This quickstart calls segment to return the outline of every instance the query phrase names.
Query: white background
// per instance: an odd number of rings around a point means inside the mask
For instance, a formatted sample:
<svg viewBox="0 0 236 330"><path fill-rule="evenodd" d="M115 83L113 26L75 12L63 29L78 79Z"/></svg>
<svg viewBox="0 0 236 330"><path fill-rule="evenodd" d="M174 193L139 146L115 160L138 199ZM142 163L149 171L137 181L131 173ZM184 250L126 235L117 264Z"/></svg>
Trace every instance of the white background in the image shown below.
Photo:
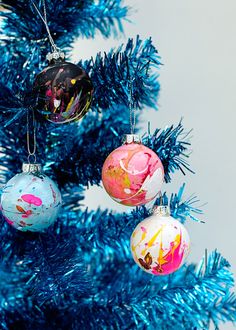
<svg viewBox="0 0 236 330"><path fill-rule="evenodd" d="M204 219L207 224L200 224L189 221L187 225L192 240L192 249L189 260L197 263L204 253L205 247L210 252L216 248L229 260L235 274L236 268L235 251L236 247L235 240L236 227L235 210L235 147L236 135L235 131L236 117L236 18L236 0L146 0L129 0L125 2L132 7L133 11L129 18L133 23L125 22L125 36L116 39L110 38L106 40L99 36L92 40L77 40L73 60L95 56L98 51L107 51L111 48L126 42L128 37L134 37L138 34L144 39L151 36L161 56L163 65L160 70L161 93L158 101L159 107L159 112L143 110L143 128L151 120L152 129L178 123L182 116L186 130L193 128L192 139L192 153L190 157L191 168L196 171L195 176L188 172L186 178L179 174L175 174L172 183L163 189L172 192L176 192L182 183L186 182L186 198L193 193L197 195L203 203L208 202L204 209ZM99 206L123 211L124 209L110 199L101 188L91 188L87 193L85 204L93 209ZM234 329L233 324L224 325L219 329Z"/></svg>

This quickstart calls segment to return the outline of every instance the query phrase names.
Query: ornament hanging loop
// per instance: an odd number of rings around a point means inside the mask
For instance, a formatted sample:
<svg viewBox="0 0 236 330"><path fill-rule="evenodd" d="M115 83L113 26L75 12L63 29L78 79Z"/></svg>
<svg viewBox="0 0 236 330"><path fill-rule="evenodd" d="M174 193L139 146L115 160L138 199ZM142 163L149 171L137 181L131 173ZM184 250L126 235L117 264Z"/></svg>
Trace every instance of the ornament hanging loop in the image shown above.
<svg viewBox="0 0 236 330"><path fill-rule="evenodd" d="M29 154L27 158L28 162L28 164L33 164L31 163L35 164L37 160L36 157L36 155L34 154ZM33 159L33 161L30 160Z"/></svg>
<svg viewBox="0 0 236 330"><path fill-rule="evenodd" d="M36 154L35 156L36 150L36 146L37 148L36 141L36 134L35 119L34 110L31 108L27 110L27 143L28 159L28 163L31 164L31 161L29 160L33 159L33 163L36 163ZM31 151L30 140L30 127L29 118L29 114L30 110L32 114L32 126L33 136L32 143L33 147Z"/></svg>
<svg viewBox="0 0 236 330"><path fill-rule="evenodd" d="M45 0L42 0L43 8L43 14L41 13L39 9L36 5L33 0L31 0L31 2L39 16L43 22L45 26L51 46L52 52L47 55L47 59L50 61L51 59L55 59L60 58L64 59L64 55L56 45L51 34L48 24L47 17L46 5Z"/></svg>
<svg viewBox="0 0 236 330"><path fill-rule="evenodd" d="M161 191L159 192L160 200L159 206L162 206L163 204L163 196Z"/></svg>
<svg viewBox="0 0 236 330"><path fill-rule="evenodd" d="M136 110L134 106L133 97L133 83L135 79L134 77L129 83L128 85L129 87L129 104L130 122L130 131L133 136L135 134L136 116Z"/></svg>

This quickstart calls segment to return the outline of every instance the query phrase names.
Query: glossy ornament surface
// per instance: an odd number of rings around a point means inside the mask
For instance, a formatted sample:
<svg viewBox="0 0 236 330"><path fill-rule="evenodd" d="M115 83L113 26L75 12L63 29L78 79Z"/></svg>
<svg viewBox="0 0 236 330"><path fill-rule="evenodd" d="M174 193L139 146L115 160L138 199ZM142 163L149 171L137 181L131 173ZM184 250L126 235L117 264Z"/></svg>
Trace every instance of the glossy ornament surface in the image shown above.
<svg viewBox="0 0 236 330"><path fill-rule="evenodd" d="M124 205L131 206L143 205L154 199L159 192L163 183L164 177L164 170L161 161L155 152L154 152L149 148L140 143L131 141L130 143L126 143L113 151L107 158L104 163L102 170L102 181L105 189L110 196L112 198L117 202Z"/></svg>
<svg viewBox="0 0 236 330"><path fill-rule="evenodd" d="M190 239L187 231L181 223L170 216L168 212L162 212L167 207L160 206L155 210L153 215L139 223L132 234L130 244L133 257L135 261L142 270L154 275L167 275L172 273L181 267L189 253L190 243Z"/></svg>
<svg viewBox="0 0 236 330"><path fill-rule="evenodd" d="M80 67L72 63L63 61L60 57L58 60L52 59L46 68L36 76L33 89L37 96L37 109L45 115L46 119L56 124L61 124L80 119L86 114L89 109L92 100L93 88L92 82L87 73Z"/></svg>
<svg viewBox="0 0 236 330"><path fill-rule="evenodd" d="M43 231L56 221L62 203L61 194L56 184L47 176L39 170L40 165L36 164L23 164L25 171L16 175L8 181L3 190L1 197L1 208L3 216L8 223L20 231L27 231L38 232ZM37 170L32 170L33 167Z"/></svg>

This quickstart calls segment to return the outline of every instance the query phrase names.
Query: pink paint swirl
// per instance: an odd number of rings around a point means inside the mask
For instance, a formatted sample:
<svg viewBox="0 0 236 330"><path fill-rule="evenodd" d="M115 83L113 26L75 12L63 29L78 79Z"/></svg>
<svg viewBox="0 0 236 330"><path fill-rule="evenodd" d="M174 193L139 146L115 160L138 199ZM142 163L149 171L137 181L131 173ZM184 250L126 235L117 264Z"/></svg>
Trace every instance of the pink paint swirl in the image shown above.
<svg viewBox="0 0 236 330"><path fill-rule="evenodd" d="M27 203L31 204L30 205L41 206L42 204L42 200L38 197L35 196L31 194L25 194L21 196L21 199Z"/></svg>
<svg viewBox="0 0 236 330"><path fill-rule="evenodd" d="M155 275L166 275L172 273L178 269L183 261L185 249L183 249L182 240L182 235L180 232L180 235L177 235L175 241L174 241L170 243L170 247L168 253L161 258L159 259L158 257L158 263L156 263L156 266L152 268L152 273Z"/></svg>

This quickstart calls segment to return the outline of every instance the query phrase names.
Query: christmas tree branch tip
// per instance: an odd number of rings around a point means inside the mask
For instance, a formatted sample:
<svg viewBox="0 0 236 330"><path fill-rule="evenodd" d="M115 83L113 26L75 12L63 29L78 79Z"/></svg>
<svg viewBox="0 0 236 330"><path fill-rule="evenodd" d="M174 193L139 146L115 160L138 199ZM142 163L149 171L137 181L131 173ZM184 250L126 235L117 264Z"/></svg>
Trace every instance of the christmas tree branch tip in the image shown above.
<svg viewBox="0 0 236 330"><path fill-rule="evenodd" d="M171 213L172 216L177 219L182 223L184 223L189 219L200 223L204 223L204 221L198 218L200 217L198 216L203 214L201 207L204 205L196 205L199 203L199 199L197 198L198 197L193 195L186 199L183 198L183 195L186 184L184 183L179 189L178 193L172 193L170 197L167 196L166 192L160 197L158 197L155 203L157 205L169 205Z"/></svg>
<svg viewBox="0 0 236 330"><path fill-rule="evenodd" d="M157 107L156 101L160 88L158 80L157 81L158 75L156 70L161 65L159 56L157 50L153 44L151 38L143 41L137 36L136 40L129 39L126 46L121 46L116 50L112 49L110 52L102 54L98 54L95 59L92 59L81 64L87 72L89 72L94 85L94 92L93 109L109 109L111 106L124 105L128 107L130 99L130 83L132 80L132 102L135 108L141 108L144 106Z"/></svg>
<svg viewBox="0 0 236 330"><path fill-rule="evenodd" d="M143 138L143 143L152 149L155 150L161 160L164 167L165 175L165 179L166 183L171 182L171 174L177 170L179 170L185 175L186 170L195 173L191 169L189 164L187 160L191 151L189 149L191 145L190 140L189 132L185 132L183 125L181 120L177 126L172 125L163 129L156 129L153 134L150 134L150 128Z"/></svg>
<svg viewBox="0 0 236 330"><path fill-rule="evenodd" d="M45 2L50 30L53 37L59 46L71 44L78 36L82 37L94 37L98 30L103 36L108 37L113 34L116 35L123 30L122 22L128 14L129 8L123 5L123 0L99 0L95 2L89 0L79 1L75 0L65 1L50 0ZM16 3L9 0L5 0L1 2L2 9L0 15L4 20L3 29L5 33L9 37L13 36L20 39L24 38L26 42L40 43L46 36L46 31L43 23L35 9L34 3L42 14L44 4L34 0L29 1L19 0ZM44 38L41 31L45 32Z"/></svg>

